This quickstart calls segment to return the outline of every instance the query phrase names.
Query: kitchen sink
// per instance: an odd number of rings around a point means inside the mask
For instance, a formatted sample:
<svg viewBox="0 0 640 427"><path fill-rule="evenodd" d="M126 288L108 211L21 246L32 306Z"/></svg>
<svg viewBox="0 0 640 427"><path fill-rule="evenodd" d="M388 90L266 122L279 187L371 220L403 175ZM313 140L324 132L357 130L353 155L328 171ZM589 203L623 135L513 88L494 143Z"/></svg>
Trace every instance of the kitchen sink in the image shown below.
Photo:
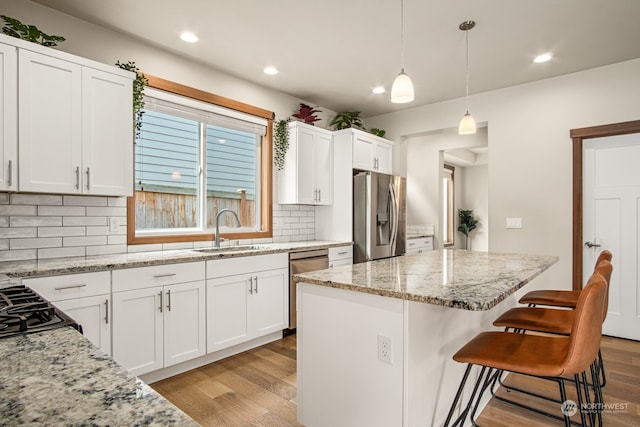
<svg viewBox="0 0 640 427"><path fill-rule="evenodd" d="M216 247L209 248L195 249L196 252L207 253L235 252L238 251L256 250L265 248L263 246L253 245L240 245L236 246Z"/></svg>

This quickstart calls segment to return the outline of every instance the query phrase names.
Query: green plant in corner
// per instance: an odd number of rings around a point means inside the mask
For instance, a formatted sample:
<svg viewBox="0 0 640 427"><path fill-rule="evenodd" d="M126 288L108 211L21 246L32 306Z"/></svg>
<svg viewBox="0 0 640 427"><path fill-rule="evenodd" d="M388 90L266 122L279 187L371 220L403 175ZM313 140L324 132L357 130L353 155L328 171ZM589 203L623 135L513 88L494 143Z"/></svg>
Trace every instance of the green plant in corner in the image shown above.
<svg viewBox="0 0 640 427"><path fill-rule="evenodd" d="M144 99L144 87L148 84L148 80L135 64L135 62L130 61L126 63L122 63L117 61L115 65L122 69L133 72L137 75L133 82L133 106L134 122L135 136L137 139L140 135L142 124L142 117L144 113L143 109L145 104Z"/></svg>
<svg viewBox="0 0 640 427"><path fill-rule="evenodd" d="M49 35L41 31L34 25L23 24L20 20L3 15L0 16L4 21L5 25L2 29L3 33L9 36L32 42L49 47L57 46L57 42L62 42L66 40L63 36Z"/></svg>
<svg viewBox="0 0 640 427"><path fill-rule="evenodd" d="M284 167L286 154L289 147L289 139L288 124L290 119L285 120L284 119L276 121L275 126L273 140L274 151L273 158L274 163L278 170L282 170Z"/></svg>
<svg viewBox="0 0 640 427"><path fill-rule="evenodd" d="M376 128L372 128L371 130L370 128L370 132L375 135L379 137L384 137L386 131L381 129Z"/></svg>
<svg viewBox="0 0 640 427"><path fill-rule="evenodd" d="M477 227L478 221L474 218L473 214L473 210L468 210L458 209L458 226L457 230L463 233L466 237L466 248L470 249L469 233Z"/></svg>
<svg viewBox="0 0 640 427"><path fill-rule="evenodd" d="M334 126L334 130L339 130L351 128L351 127L356 128L363 130L366 130L363 125L362 119L359 117L360 113L359 111L354 111L352 112L343 112L337 113L329 125Z"/></svg>

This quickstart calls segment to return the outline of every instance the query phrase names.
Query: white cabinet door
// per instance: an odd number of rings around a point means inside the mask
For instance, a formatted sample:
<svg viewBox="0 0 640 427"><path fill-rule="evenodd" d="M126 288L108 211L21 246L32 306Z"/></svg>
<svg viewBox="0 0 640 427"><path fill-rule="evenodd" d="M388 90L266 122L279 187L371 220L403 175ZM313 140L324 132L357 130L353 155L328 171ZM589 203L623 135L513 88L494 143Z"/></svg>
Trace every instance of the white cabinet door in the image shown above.
<svg viewBox="0 0 640 427"><path fill-rule="evenodd" d="M353 135L353 169L371 170L375 170L374 157L375 142L368 138L355 134Z"/></svg>
<svg viewBox="0 0 640 427"><path fill-rule="evenodd" d="M392 174L392 144L377 141L375 145L374 156L374 162L376 166L376 171L381 173Z"/></svg>
<svg viewBox="0 0 640 427"><path fill-rule="evenodd" d="M248 313L250 334L256 337L287 328L288 318L288 269L278 269L255 274L253 278L253 290L249 298Z"/></svg>
<svg viewBox="0 0 640 427"><path fill-rule="evenodd" d="M247 307L250 289L248 274L232 276L207 280L207 352L211 352L231 346L249 339ZM253 283L251 283L251 293L253 288Z"/></svg>
<svg viewBox="0 0 640 427"><path fill-rule="evenodd" d="M81 325L84 336L108 355L111 355L111 338L110 323L111 319L110 310L110 294L54 302L53 304Z"/></svg>
<svg viewBox="0 0 640 427"><path fill-rule="evenodd" d="M300 204L315 204L317 197L317 189L315 175L315 156L316 136L313 131L302 127L297 127L297 149L298 153L297 164L297 179L298 183L297 187L297 202Z"/></svg>
<svg viewBox="0 0 640 427"><path fill-rule="evenodd" d="M351 259L340 259L333 261L329 261L329 268L333 268L344 265L352 265L353 263Z"/></svg>
<svg viewBox="0 0 640 427"><path fill-rule="evenodd" d="M169 366L204 355L205 351L205 282L203 281L184 283L164 287L164 367Z"/></svg>
<svg viewBox="0 0 640 427"><path fill-rule="evenodd" d="M113 309L113 358L133 374L139 375L163 368L163 287L153 287L144 289L112 293Z"/></svg>
<svg viewBox="0 0 640 427"><path fill-rule="evenodd" d="M321 134L317 134L315 144L315 158L312 162L314 167L315 185L318 191L316 204L321 205L329 205L333 203L333 143L331 135Z"/></svg>
<svg viewBox="0 0 640 427"><path fill-rule="evenodd" d="M82 114L81 101L81 66L45 55L20 49L18 58L19 62L20 77L18 86L19 102L18 106L19 148L19 173L20 191L55 192L71 194L80 193L81 155L81 120Z"/></svg>
<svg viewBox="0 0 640 427"><path fill-rule="evenodd" d="M131 108L132 81L124 77L86 67L82 68L82 112L83 172L82 177L84 194L111 195L132 196L133 192L133 118Z"/></svg>
<svg viewBox="0 0 640 427"><path fill-rule="evenodd" d="M17 71L17 48L0 43L0 190L7 191L17 190L17 152L18 148L17 133L17 108L18 104L17 95L18 78Z"/></svg>

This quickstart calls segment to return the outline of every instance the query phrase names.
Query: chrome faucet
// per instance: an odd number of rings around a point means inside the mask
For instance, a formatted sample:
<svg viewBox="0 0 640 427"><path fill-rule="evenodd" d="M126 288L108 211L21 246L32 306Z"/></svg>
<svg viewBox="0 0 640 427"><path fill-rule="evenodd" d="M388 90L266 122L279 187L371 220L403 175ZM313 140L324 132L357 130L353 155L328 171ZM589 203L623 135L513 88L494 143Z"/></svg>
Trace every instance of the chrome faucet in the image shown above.
<svg viewBox="0 0 640 427"><path fill-rule="evenodd" d="M219 220L221 215L226 212L229 212L233 214L237 222L238 226L239 229L241 226L240 220L237 214L237 213L230 209L226 208L221 210L217 213L215 220L215 230L214 247L219 248L220 246Z"/></svg>

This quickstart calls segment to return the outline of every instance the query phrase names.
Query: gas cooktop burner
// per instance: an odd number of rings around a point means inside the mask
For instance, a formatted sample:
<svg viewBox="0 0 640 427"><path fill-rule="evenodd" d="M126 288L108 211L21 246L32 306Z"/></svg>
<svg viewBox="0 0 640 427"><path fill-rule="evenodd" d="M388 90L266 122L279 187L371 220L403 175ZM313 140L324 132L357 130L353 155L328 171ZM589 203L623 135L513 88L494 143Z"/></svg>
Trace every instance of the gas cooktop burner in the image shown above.
<svg viewBox="0 0 640 427"><path fill-rule="evenodd" d="M45 300L32 290L24 286L11 286L13 287L0 288L0 338L7 337L23 333L35 332L42 331L65 326L73 326L81 332L81 327L72 319Z"/></svg>

